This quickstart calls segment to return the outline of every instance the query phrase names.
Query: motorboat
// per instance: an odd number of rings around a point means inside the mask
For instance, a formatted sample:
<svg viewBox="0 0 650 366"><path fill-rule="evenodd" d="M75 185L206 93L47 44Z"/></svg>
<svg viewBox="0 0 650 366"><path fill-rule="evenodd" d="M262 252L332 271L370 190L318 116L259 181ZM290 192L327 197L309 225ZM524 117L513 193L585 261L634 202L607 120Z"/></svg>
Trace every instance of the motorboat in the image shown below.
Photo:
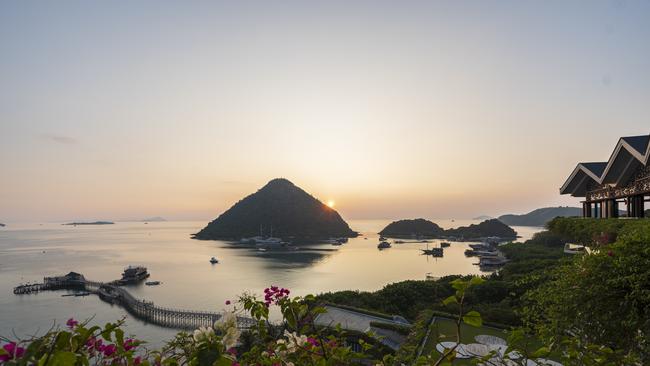
<svg viewBox="0 0 650 366"><path fill-rule="evenodd" d="M161 281L149 281L144 283L146 284L144 285L151 286L156 286L161 284Z"/></svg>
<svg viewBox="0 0 650 366"><path fill-rule="evenodd" d="M219 263L219 260L217 258L213 257L211 257L210 262L211 264L215 264Z"/></svg>
<svg viewBox="0 0 650 366"><path fill-rule="evenodd" d="M441 242L440 245L442 248L449 247L450 247L451 244L448 242Z"/></svg>

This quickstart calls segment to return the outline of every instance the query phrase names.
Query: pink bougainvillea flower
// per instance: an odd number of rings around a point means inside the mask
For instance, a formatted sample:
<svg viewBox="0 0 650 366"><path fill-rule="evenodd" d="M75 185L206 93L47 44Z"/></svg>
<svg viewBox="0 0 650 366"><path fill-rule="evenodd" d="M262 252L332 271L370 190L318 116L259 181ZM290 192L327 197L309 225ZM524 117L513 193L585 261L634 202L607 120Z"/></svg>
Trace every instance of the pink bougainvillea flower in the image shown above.
<svg viewBox="0 0 650 366"><path fill-rule="evenodd" d="M103 352L106 357L108 357L112 355L117 351L117 347L113 344L111 344L104 347Z"/></svg>
<svg viewBox="0 0 650 366"><path fill-rule="evenodd" d="M134 358L134 365L140 365L142 361L142 360L140 356L138 356Z"/></svg>
<svg viewBox="0 0 650 366"><path fill-rule="evenodd" d="M130 338L126 340L125 340L123 344L123 346L124 350L128 352L129 351L136 348L136 346L134 343L137 341L135 340Z"/></svg>
<svg viewBox="0 0 650 366"><path fill-rule="evenodd" d="M278 302L289 294L289 290L284 288L280 288L274 285L264 290L265 295L264 300L265 306L269 306L273 303L278 304Z"/></svg>
<svg viewBox="0 0 650 366"><path fill-rule="evenodd" d="M68 328L72 329L78 325L80 323L77 321L72 318L71 318L67 320L66 324Z"/></svg>
<svg viewBox="0 0 650 366"><path fill-rule="evenodd" d="M225 305L230 305L231 303L231 301L230 300L226 300L225 303Z"/></svg>
<svg viewBox="0 0 650 366"><path fill-rule="evenodd" d="M25 349L22 347L17 346L16 342L12 342L5 344L3 347L4 351L6 351L6 354L2 355L0 355L0 361L3 362L8 361L14 359L18 359L22 357L25 353Z"/></svg>

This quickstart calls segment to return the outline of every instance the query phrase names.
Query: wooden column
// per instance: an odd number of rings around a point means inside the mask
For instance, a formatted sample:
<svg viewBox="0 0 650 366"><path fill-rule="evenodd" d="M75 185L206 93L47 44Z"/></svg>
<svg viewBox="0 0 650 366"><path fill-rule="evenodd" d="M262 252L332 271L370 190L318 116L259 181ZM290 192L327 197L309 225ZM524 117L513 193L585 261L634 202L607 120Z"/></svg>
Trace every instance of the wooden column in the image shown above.
<svg viewBox="0 0 650 366"><path fill-rule="evenodd" d="M592 210L591 203L589 202L583 202L583 216L584 218L588 218L592 216Z"/></svg>
<svg viewBox="0 0 650 366"><path fill-rule="evenodd" d="M618 218L618 203L615 199L611 199L606 201L607 203L607 215L606 213L607 218Z"/></svg>
<svg viewBox="0 0 650 366"><path fill-rule="evenodd" d="M637 195L638 203L638 211L639 209L638 216L636 217L643 218L645 215L644 201L644 197L643 195L639 195L638 197Z"/></svg>

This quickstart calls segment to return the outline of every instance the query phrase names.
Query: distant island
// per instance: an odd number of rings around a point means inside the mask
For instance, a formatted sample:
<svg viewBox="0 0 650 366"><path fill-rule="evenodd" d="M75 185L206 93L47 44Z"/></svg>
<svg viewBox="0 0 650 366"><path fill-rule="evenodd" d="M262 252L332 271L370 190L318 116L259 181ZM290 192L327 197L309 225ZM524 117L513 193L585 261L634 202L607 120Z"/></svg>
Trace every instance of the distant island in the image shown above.
<svg viewBox="0 0 650 366"><path fill-rule="evenodd" d="M5 227L6 225L2 223L0 223L0 227Z"/></svg>
<svg viewBox="0 0 650 366"><path fill-rule="evenodd" d="M143 222L165 222L167 221L165 218L158 216L154 217L146 218L139 221Z"/></svg>
<svg viewBox="0 0 650 366"><path fill-rule="evenodd" d="M493 219L493 217L486 215L479 215L481 216L474 217L473 220L481 220L479 221L489 220Z"/></svg>
<svg viewBox="0 0 650 366"><path fill-rule="evenodd" d="M575 207L549 207L537 209L525 214L519 215L513 214L503 215L498 217L498 220L508 225L517 226L544 226L555 217L569 217L582 216L582 209Z"/></svg>
<svg viewBox="0 0 650 366"><path fill-rule="evenodd" d="M427 238L446 238L451 237L469 239L474 239L490 237L513 238L517 238L517 233L510 227L496 219L485 220L479 224L473 224L469 226L445 230L431 221L420 218L421 219L400 220L391 223L378 234L383 236L395 238L406 238L410 237Z"/></svg>
<svg viewBox="0 0 650 366"><path fill-rule="evenodd" d="M76 222L61 224L64 225L70 225L74 226L83 225L110 225L114 224L114 222L106 221L96 221L94 222Z"/></svg>
<svg viewBox="0 0 650 366"><path fill-rule="evenodd" d="M444 229L429 220L420 218L418 219L406 219L392 222L378 233L383 236L395 238L407 238L411 237L434 238L444 235Z"/></svg>
<svg viewBox="0 0 650 366"><path fill-rule="evenodd" d="M326 205L286 179L279 178L272 180L259 190L243 199L222 214L193 236L195 239L208 240L239 240L243 238L258 236L271 236L289 240L302 241L320 240L332 237L355 237L359 234L354 232L335 210Z"/></svg>

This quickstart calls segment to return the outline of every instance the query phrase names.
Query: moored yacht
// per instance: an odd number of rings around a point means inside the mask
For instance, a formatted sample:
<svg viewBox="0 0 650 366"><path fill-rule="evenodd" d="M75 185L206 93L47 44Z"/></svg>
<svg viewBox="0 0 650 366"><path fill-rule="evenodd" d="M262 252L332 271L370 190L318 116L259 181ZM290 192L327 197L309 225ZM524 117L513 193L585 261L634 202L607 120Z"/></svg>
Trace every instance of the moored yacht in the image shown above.
<svg viewBox="0 0 650 366"><path fill-rule="evenodd" d="M219 263L219 260L215 257L211 257L210 262L211 264L215 264Z"/></svg>

